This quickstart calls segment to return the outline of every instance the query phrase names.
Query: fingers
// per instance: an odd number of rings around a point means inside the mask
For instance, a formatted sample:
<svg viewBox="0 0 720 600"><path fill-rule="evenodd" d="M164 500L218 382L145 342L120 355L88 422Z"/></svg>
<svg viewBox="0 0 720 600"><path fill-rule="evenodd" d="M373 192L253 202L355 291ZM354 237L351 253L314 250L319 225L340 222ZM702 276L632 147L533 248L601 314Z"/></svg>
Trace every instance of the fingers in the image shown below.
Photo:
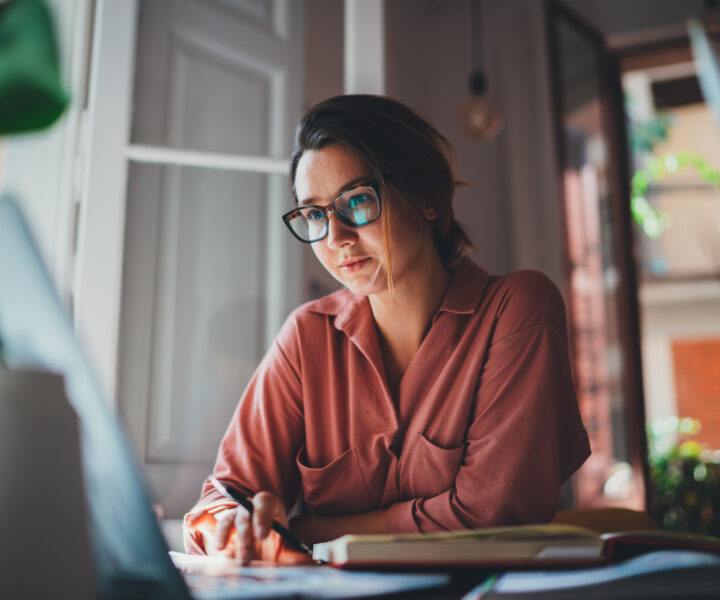
<svg viewBox="0 0 720 600"><path fill-rule="evenodd" d="M247 565L250 561L254 559L256 554L255 549L255 540L252 529L252 518L249 512L242 507L236 512L234 523L237 534L237 544L235 557L240 559L240 561L243 565Z"/></svg>
<svg viewBox="0 0 720 600"><path fill-rule="evenodd" d="M202 516L206 514L206 510L203 508L198 508L186 514L184 518L185 518L186 523L190 525L194 525Z"/></svg>
<svg viewBox="0 0 720 600"><path fill-rule="evenodd" d="M270 492L261 492L252 497L253 507L252 515L244 507L224 508L212 514L206 509L196 509L185 516L185 524L202 534L205 552L209 555L222 555L232 559L238 559L244 565L255 559L278 561L277 555L282 545L280 537L274 545L268 538L271 533L272 521L276 520L287 526L287 516L283 503Z"/></svg>
<svg viewBox="0 0 720 600"><path fill-rule="evenodd" d="M217 520L214 535L214 545L217 550L222 550L226 548L229 536L234 526L235 516L236 510L229 510L222 513Z"/></svg>
<svg viewBox="0 0 720 600"><path fill-rule="evenodd" d="M264 540L268 536L274 519L283 524L287 524L286 512L283 504L277 497L268 492L260 492L253 497L253 501L254 511L252 517L255 537L260 541Z"/></svg>
<svg viewBox="0 0 720 600"><path fill-rule="evenodd" d="M277 497L268 492L260 492L253 497L253 511L252 515L247 511L241 508L237 510L234 521L235 529L237 533L237 550L236 555L242 564L246 564L255 559L263 559L263 542L270 534L273 520L277 520L283 523L287 521L284 505Z"/></svg>
<svg viewBox="0 0 720 600"><path fill-rule="evenodd" d="M207 555L217 555L221 554L230 557L234 557L236 545L235 541L234 520L237 509L226 507L216 512L200 509L193 511L185 516L185 526L201 534L202 540L202 547Z"/></svg>

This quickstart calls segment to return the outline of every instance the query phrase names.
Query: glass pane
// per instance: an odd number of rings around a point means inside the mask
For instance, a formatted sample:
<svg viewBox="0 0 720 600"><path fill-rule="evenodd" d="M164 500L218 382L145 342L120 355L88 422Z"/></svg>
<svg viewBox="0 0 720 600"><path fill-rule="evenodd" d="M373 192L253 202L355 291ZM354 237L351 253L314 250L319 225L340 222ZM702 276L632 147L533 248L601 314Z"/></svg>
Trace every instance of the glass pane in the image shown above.
<svg viewBox="0 0 720 600"><path fill-rule="evenodd" d="M581 506L613 504L642 508L644 504L644 489L631 466L633 462L628 445L627 399L625 395L628 363L623 341L621 273L616 252L618 221L613 205L608 134L603 112L599 52L596 46L569 25L558 21L560 60L562 120L565 149L564 180L571 292L570 311L572 353L581 412L590 437L592 454L575 479L576 502Z"/></svg>
<svg viewBox="0 0 720 600"><path fill-rule="evenodd" d="M234 407L266 348L266 312L273 305L268 298L269 259L266 249L269 226L286 235L279 214L268 214L272 205L285 206L289 196L286 177L167 166L131 165L129 180L121 332L120 406L147 463L212 463ZM284 198L271 202L269 196L282 194Z"/></svg>
<svg viewBox="0 0 720 600"><path fill-rule="evenodd" d="M292 53L286 37L273 30L276 24L268 15L245 10L249 5L240 3L232 11L222 3L200 3L183 0L149 0L139 3L131 143L201 151L283 157L288 154L296 107L290 104L292 83L283 72ZM258 16L266 21L258 24ZM290 10L287 5L277 9Z"/></svg>
<svg viewBox="0 0 720 600"><path fill-rule="evenodd" d="M624 86L633 154L633 173L631 184L641 283L657 285L661 290L663 282L716 279L720 271L720 140L712 112L704 102L693 64L689 62L675 62L662 67L632 72L625 75Z"/></svg>
<svg viewBox="0 0 720 600"><path fill-rule="evenodd" d="M720 140L714 116L703 98L694 65L687 56L661 55L666 63L626 73L623 78L633 162L630 182L634 212L634 237L638 259L640 312L642 325L643 372L651 481L650 508L655 520L665 528L720 536L720 506L717 501L720 485L720 302Z"/></svg>

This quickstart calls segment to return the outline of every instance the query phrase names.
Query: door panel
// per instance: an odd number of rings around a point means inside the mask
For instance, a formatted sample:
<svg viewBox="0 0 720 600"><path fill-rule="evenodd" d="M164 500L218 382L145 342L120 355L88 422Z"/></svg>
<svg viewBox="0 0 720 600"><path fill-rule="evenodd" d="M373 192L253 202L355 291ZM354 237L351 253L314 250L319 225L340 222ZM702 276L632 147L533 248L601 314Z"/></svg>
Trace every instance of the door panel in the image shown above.
<svg viewBox="0 0 720 600"><path fill-rule="evenodd" d="M292 253L279 216L291 200L287 176L254 170L262 167L203 168L173 164L171 155L163 164L129 163L119 361L119 409L145 467L150 484L167 517L180 517L197 499L202 481L212 467L219 443L238 400L284 317L301 301L300 253ZM287 1L145 0L139 10L132 134L133 148L141 144L203 152L275 158L289 157L293 129L300 112L301 38L300 3Z"/></svg>
<svg viewBox="0 0 720 600"><path fill-rule="evenodd" d="M271 122L269 109L271 97L282 94L281 90L273 90L273 73L269 71L254 70L241 62L222 55L219 50L201 46L197 41L174 35L170 45L170 66L168 74L166 110L167 127L163 143L169 146L208 151L265 155L269 153L268 145ZM197 93L197 90L213 90L213 94Z"/></svg>
<svg viewBox="0 0 720 600"><path fill-rule="evenodd" d="M298 101L292 88L296 83L301 66L297 42L290 33L289 18L298 20L300 4L278 0L271 2L202 2L198 0L149 0L141 3L139 16L133 120L131 138L132 144L139 144L242 154L284 156L289 143L285 133L292 129Z"/></svg>
<svg viewBox="0 0 720 600"><path fill-rule="evenodd" d="M627 191L625 139L622 130L624 123L622 109L618 110L619 75L600 35L557 2L550 2L550 18L561 188L563 192L566 272L570 294L568 300L571 352L581 413L590 438L592 454L574 478L576 503L581 507L615 505L642 509L646 507L647 469L639 347L636 288L629 230L630 207Z"/></svg>

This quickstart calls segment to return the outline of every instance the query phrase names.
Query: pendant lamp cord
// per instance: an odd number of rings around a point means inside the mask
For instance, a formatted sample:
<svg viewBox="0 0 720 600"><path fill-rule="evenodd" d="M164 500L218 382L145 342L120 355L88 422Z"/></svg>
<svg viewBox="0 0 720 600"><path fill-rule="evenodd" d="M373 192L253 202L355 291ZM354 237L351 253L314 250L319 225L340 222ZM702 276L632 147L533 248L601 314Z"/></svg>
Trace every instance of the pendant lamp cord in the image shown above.
<svg viewBox="0 0 720 600"><path fill-rule="evenodd" d="M471 18L470 22L471 36L471 63L473 73L483 70L483 51L482 36L483 32L482 15L480 4L482 0L471 0Z"/></svg>

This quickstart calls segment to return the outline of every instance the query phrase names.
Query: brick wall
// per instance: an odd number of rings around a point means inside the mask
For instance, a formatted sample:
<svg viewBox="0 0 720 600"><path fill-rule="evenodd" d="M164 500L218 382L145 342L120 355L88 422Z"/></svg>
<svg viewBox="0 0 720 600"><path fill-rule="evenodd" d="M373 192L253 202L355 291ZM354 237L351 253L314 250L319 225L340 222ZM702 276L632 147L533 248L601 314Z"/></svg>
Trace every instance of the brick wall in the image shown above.
<svg viewBox="0 0 720 600"><path fill-rule="evenodd" d="M720 448L720 338L677 340L672 343L676 387L677 413L678 417L689 417L700 420L701 430L695 439L714 448Z"/></svg>

